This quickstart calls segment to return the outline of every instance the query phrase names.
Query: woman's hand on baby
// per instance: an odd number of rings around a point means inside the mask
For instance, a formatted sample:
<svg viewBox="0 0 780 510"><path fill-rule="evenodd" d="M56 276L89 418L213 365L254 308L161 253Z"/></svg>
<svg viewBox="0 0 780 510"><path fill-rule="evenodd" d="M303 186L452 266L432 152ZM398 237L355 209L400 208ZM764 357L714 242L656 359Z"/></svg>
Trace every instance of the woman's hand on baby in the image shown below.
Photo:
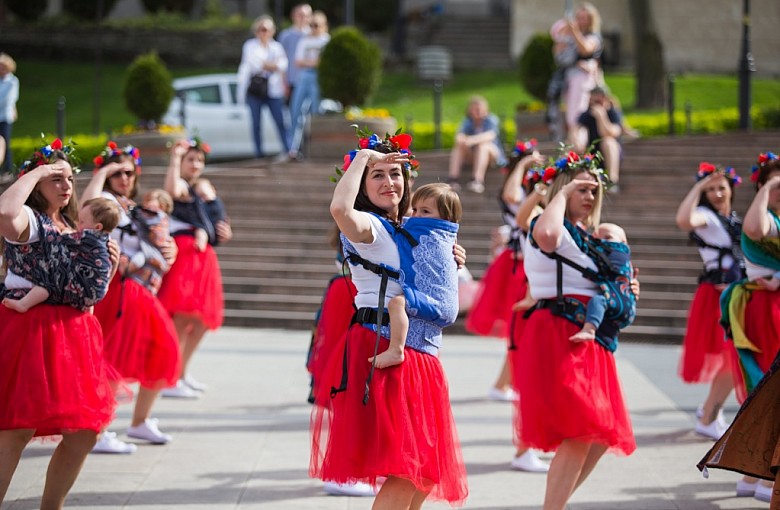
<svg viewBox="0 0 780 510"><path fill-rule="evenodd" d="M459 269L465 266L466 260L466 252L465 248L461 245L456 242L453 246L453 252L454 258Z"/></svg>
<svg viewBox="0 0 780 510"><path fill-rule="evenodd" d="M220 243L224 243L230 241L233 236L232 229L228 222L222 221L218 221L215 227L216 232L216 236Z"/></svg>
<svg viewBox="0 0 780 510"><path fill-rule="evenodd" d="M113 239L109 239L107 246L109 255L109 259L112 267L110 274L110 277L113 277L117 270L119 266L120 254L120 250L119 245L117 241Z"/></svg>

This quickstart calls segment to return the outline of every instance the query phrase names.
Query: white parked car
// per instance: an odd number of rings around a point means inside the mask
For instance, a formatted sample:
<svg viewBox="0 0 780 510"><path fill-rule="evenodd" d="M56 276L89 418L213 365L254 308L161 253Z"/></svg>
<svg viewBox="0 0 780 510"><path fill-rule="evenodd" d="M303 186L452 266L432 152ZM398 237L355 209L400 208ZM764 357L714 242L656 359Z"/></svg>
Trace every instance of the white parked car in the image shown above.
<svg viewBox="0 0 780 510"><path fill-rule="evenodd" d="M250 110L246 104L237 104L236 98L237 78L233 73L202 75L176 79L172 83L176 93L163 120L165 124L184 127L189 136L199 136L213 148L210 157L221 158L253 158L255 153L253 141L250 134L251 128ZM262 115L263 150L265 154L275 154L283 151L283 146L268 108L264 108Z"/></svg>

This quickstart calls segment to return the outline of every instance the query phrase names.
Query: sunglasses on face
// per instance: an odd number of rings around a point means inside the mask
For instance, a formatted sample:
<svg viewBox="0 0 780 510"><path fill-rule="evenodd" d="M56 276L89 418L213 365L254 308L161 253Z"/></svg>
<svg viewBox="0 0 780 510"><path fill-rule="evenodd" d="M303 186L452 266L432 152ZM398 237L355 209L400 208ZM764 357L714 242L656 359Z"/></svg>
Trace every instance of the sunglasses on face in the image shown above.
<svg viewBox="0 0 780 510"><path fill-rule="evenodd" d="M135 171L133 170L126 170L124 171L119 171L114 173L109 177L117 177L124 176L128 178L129 179L135 176Z"/></svg>
<svg viewBox="0 0 780 510"><path fill-rule="evenodd" d="M262 33L270 31L271 30L267 27L261 27L256 31Z"/></svg>
<svg viewBox="0 0 780 510"><path fill-rule="evenodd" d="M315 28L315 29L320 27L320 24L316 23L311 23L310 26L311 28Z"/></svg>

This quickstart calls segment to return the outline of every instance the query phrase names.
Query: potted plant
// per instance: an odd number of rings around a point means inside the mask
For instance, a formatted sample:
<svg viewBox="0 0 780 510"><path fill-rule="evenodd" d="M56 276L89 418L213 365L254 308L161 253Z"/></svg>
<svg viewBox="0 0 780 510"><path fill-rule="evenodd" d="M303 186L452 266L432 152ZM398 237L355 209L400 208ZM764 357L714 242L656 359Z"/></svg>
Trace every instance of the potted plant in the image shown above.
<svg viewBox="0 0 780 510"><path fill-rule="evenodd" d="M137 57L129 66L125 78L122 94L126 107L138 120L137 131L114 137L118 145L130 144L139 148L145 164L167 164L169 142L176 138L176 133L162 133L159 128L161 119L167 110L175 92L173 87L171 74L155 51Z"/></svg>
<svg viewBox="0 0 780 510"><path fill-rule="evenodd" d="M367 103L375 92L381 80L381 53L377 45L368 40L359 30L353 27L342 27L333 31L331 39L321 53L318 71L318 78L322 96L340 102L344 108L344 113L312 117L309 154L316 157L331 157L340 158L355 142L355 124L383 136L387 133L393 134L397 128L397 123L386 110L362 110L360 107Z"/></svg>

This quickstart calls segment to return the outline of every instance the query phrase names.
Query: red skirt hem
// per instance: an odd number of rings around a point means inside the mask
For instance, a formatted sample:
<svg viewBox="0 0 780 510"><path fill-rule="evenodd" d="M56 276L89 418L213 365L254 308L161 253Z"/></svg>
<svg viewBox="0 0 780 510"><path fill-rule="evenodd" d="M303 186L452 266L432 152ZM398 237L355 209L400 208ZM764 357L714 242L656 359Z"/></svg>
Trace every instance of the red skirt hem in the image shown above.
<svg viewBox="0 0 780 510"><path fill-rule="evenodd" d="M720 291L712 283L702 283L698 287L691 303L688 316L688 320L679 365L679 376L685 383L710 383L721 372L725 370L730 371L733 362L731 358L733 349L726 340L725 331L719 323L720 315Z"/></svg>
<svg viewBox="0 0 780 510"><path fill-rule="evenodd" d="M467 316L465 326L469 332L483 336L493 336L501 338L508 338L513 305L525 296L527 288L527 281L522 258L516 261L513 250L506 249L490 264L479 284L479 288L472 307Z"/></svg>

